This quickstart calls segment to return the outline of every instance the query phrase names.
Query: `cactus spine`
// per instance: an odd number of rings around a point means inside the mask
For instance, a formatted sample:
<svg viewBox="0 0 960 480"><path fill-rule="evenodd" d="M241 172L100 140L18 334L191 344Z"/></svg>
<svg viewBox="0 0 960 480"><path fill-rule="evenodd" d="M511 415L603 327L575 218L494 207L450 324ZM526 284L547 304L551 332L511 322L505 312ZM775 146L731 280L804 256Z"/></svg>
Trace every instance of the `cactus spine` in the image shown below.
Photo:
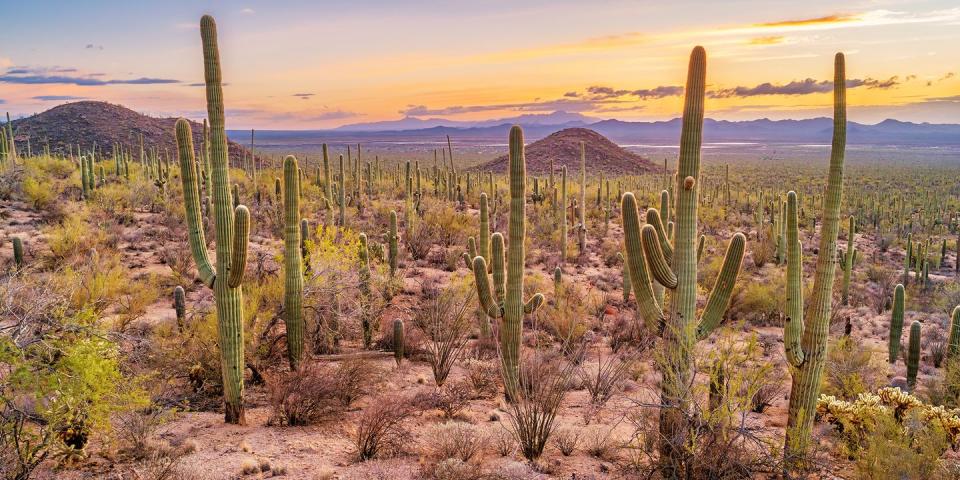
<svg viewBox="0 0 960 480"><path fill-rule="evenodd" d="M294 156L286 156L284 160L284 189L283 194L284 210L284 318L290 368L295 371L300 365L303 356L305 327L302 311L303 273L301 246L301 227L299 205L299 185L298 162Z"/></svg>
<svg viewBox="0 0 960 480"><path fill-rule="evenodd" d="M210 118L212 187L216 237L216 269L211 263L208 256L201 219L192 134L188 120L179 119L176 124L177 142L191 252L203 283L213 289L218 318L218 327L225 402L225 419L227 423L245 424L243 401L243 383L244 363L242 281L245 268L250 218L248 209L242 205L232 209L231 203L221 74L215 21L208 15L201 18L201 34L203 46L208 117Z"/></svg>
<svg viewBox="0 0 960 480"><path fill-rule="evenodd" d="M811 305L801 326L791 327L802 331L799 349L793 356L792 385L789 406L787 432L784 449L784 459L790 469L799 465L807 452L826 355L829 325L832 306L831 297L835 275L835 263L843 180L843 168L846 134L845 68L843 54L838 53L835 58L834 93L834 127L827 189L823 199L823 209L820 240ZM791 322L799 322L801 318L795 310ZM787 246L796 249L799 256L799 249L796 244ZM800 357L803 362L795 363ZM794 268L798 265L795 259Z"/></svg>
<svg viewBox="0 0 960 480"><path fill-rule="evenodd" d="M855 219L852 215L849 219L849 225L847 243L847 249L843 257L843 271L842 286L841 301L843 305L849 305L849 288L853 264L856 258L857 251L854 245L855 225Z"/></svg>
<svg viewBox="0 0 960 480"><path fill-rule="evenodd" d="M501 358L505 388L508 398L516 398L518 382L523 315L532 313L542 304L544 297L538 292L527 301L523 302L525 219L525 200L526 170L522 129L518 126L512 126L509 137L510 189L509 239L508 264L503 264L503 236L498 232L493 234L491 260L496 297L491 293L486 260L479 256L473 259L473 268L481 307L491 318L502 318L500 334ZM503 276L507 276L505 286Z"/></svg>
<svg viewBox="0 0 960 480"><path fill-rule="evenodd" d="M740 270L746 238L739 232L732 237L719 275L698 322L697 307L697 232L701 143L704 111L706 55L702 47L695 47L690 57L685 97L675 201L676 231L671 241L664 232L657 211L651 208L647 213L647 221L652 222L641 229L636 197L631 193L625 193L622 202L622 213L630 280L642 318L653 331L662 331L666 357L662 365L661 419L660 468L664 478L675 478L685 470L684 451L690 427L687 422L692 394L689 387L693 373L693 349L697 341L706 337L718 326L729 303L735 282ZM656 281L673 291L669 319L665 317L653 291L648 266Z"/></svg>
<svg viewBox="0 0 960 480"><path fill-rule="evenodd" d="M901 283L895 286L894 294L891 321L888 348L888 362L893 365L896 361L899 351L904 319L904 287Z"/></svg>
<svg viewBox="0 0 960 480"><path fill-rule="evenodd" d="M913 391L916 385L917 375L919 367L921 340L921 323L915 319L911 325L909 335L909 343L907 361L907 387L909 391Z"/></svg>

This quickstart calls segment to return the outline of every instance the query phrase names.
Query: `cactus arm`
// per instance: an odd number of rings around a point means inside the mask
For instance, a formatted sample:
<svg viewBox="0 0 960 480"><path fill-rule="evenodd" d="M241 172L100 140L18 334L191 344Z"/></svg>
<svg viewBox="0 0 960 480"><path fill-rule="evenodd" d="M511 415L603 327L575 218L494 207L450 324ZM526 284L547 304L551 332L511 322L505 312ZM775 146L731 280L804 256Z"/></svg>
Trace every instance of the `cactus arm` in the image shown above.
<svg viewBox="0 0 960 480"><path fill-rule="evenodd" d="M243 205L238 205L234 212L234 226L233 245L229 269L228 284L230 288L238 288L242 282L245 273L250 224L250 214L248 208Z"/></svg>
<svg viewBox="0 0 960 480"><path fill-rule="evenodd" d="M180 164L189 242L192 256L197 267L201 281L209 287L213 286L216 274L208 255L202 222L197 181L197 175L191 128L188 121L180 118L176 123L176 136L178 148L178 155Z"/></svg>
<svg viewBox="0 0 960 480"><path fill-rule="evenodd" d="M492 235L491 248L491 257L492 265L489 267L492 271L494 287L497 302L503 302L505 298L506 285L506 281L504 249L504 240L502 234L497 232Z"/></svg>
<svg viewBox="0 0 960 480"><path fill-rule="evenodd" d="M740 270L744 253L746 239L744 235L738 232L733 236L728 247L721 270L714 286L709 296L705 307L702 313L697 332L697 339L701 340L707 336L719 325L724 313L729 305L735 283Z"/></svg>
<svg viewBox="0 0 960 480"><path fill-rule="evenodd" d="M537 293L529 299L524 305L524 314L530 314L534 312L541 306L545 299L545 297L541 293Z"/></svg>
<svg viewBox="0 0 960 480"><path fill-rule="evenodd" d="M705 235L700 235L698 242L697 249L697 253L696 257L698 262L701 260L704 249L705 243Z"/></svg>
<svg viewBox="0 0 960 480"><path fill-rule="evenodd" d="M626 262L639 311L643 319L652 330L658 332L664 320L664 316L660 306L656 301L644 257L640 232L640 220L635 196L631 192L627 192L623 195L621 211L626 247Z"/></svg>
<svg viewBox="0 0 960 480"><path fill-rule="evenodd" d="M492 298L487 269L487 265L482 256L478 256L473 259L473 268L478 295L478 299L482 308L490 318L502 318L503 311L499 304Z"/></svg>
<svg viewBox="0 0 960 480"><path fill-rule="evenodd" d="M656 233L654 228L648 224L643 226L641 230L641 241L646 260L650 270L655 280L665 287L671 289L677 289L677 277L670 266L665 259L662 251L660 248Z"/></svg>
<svg viewBox="0 0 960 480"><path fill-rule="evenodd" d="M799 367L803 363L805 356L800 343L804 328L803 317L802 259L801 257L802 251L799 239L797 211L797 195L792 191L787 193L787 206L786 221L787 265L786 316L784 328L784 347L787 360L794 367Z"/></svg>
<svg viewBox="0 0 960 480"><path fill-rule="evenodd" d="M647 210L645 217L647 224L651 225L654 228L660 243L660 247L662 251L664 259L668 264L672 264L673 252L673 247L665 230L659 212L655 209L652 208Z"/></svg>

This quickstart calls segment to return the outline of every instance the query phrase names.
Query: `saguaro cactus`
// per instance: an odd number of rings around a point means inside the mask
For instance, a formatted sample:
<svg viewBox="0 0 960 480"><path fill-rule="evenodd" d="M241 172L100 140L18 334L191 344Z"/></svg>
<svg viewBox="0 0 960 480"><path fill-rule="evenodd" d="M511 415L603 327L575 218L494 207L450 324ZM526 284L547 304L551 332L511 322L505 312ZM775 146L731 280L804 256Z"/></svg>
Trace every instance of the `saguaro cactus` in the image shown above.
<svg viewBox="0 0 960 480"><path fill-rule="evenodd" d="M951 320L949 328L948 345L947 354L948 358L953 358L960 350L960 306L958 306L953 309L951 316Z"/></svg>
<svg viewBox="0 0 960 480"><path fill-rule="evenodd" d="M364 348L369 348L372 343L372 328L369 302L371 290L370 282L371 278L367 237L364 233L359 233L358 256L358 264L359 288L361 296L361 319L362 335Z"/></svg>
<svg viewBox="0 0 960 480"><path fill-rule="evenodd" d="M888 362L893 365L896 361L899 351L904 319L904 296L905 290L903 284L897 284L894 291L892 312L890 330L888 344Z"/></svg>
<svg viewBox="0 0 960 480"><path fill-rule="evenodd" d="M391 278L395 276L398 266L398 245L399 239L397 231L397 216L396 211L391 211L390 216L390 226L388 234L386 236L386 240L388 244L388 261L390 274Z"/></svg>
<svg viewBox="0 0 960 480"><path fill-rule="evenodd" d="M908 390L913 391L915 387L919 365L921 345L921 323L915 320L911 325L909 336L909 343L907 361L907 386Z"/></svg>
<svg viewBox="0 0 960 480"><path fill-rule="evenodd" d="M567 169L565 165L561 168L561 196L559 212L560 234L560 264L564 266L567 256L567 244L568 230L566 210L567 208Z"/></svg>
<svg viewBox="0 0 960 480"><path fill-rule="evenodd" d="M706 337L718 326L729 303L735 282L740 270L745 244L745 236L738 232L731 239L718 277L698 322L697 307L697 232L701 143L704 111L706 54L702 47L696 47L691 54L686 85L678 173L674 190L676 229L671 242L664 231L656 209L647 210L647 222L652 222L641 229L636 197L631 193L625 193L622 202L622 213L630 278L640 313L649 328L662 332L666 356L661 366L662 380L660 431L660 468L664 478L673 478L683 474L690 427L687 422L692 394L689 387L692 376L693 349L697 341ZM674 291L668 317L664 313L653 291L648 268L657 282Z"/></svg>
<svg viewBox="0 0 960 480"><path fill-rule="evenodd" d="M578 251L578 255L584 255L586 251L586 222L585 218L586 202L585 155L585 147L584 142L580 142L580 162L581 166L579 213L579 219L577 227Z"/></svg>
<svg viewBox="0 0 960 480"><path fill-rule="evenodd" d="M208 118L210 118L212 190L216 238L216 269L211 263L208 256L202 223L192 134L188 120L180 119L176 122L176 134L190 247L202 282L213 290L217 313L225 405L225 419L227 423L245 424L243 401L243 385L244 361L242 281L245 269L250 219L249 209L242 205L232 208L231 201L221 74L215 21L211 16L203 16L201 22Z"/></svg>
<svg viewBox="0 0 960 480"><path fill-rule="evenodd" d="M502 319L500 334L501 358L505 388L508 398L515 398L518 382L523 315L534 312L542 303L544 298L540 292L531 297L527 302L523 302L525 219L525 198L526 170L522 128L513 125L509 134L510 196L508 264L504 266L504 239L499 232L493 234L491 242L492 249L491 256L495 295L491 293L486 260L479 255L472 260L480 304L489 317Z"/></svg>
<svg viewBox="0 0 960 480"><path fill-rule="evenodd" d="M181 285L174 288L174 300L173 304L176 316L178 330L182 331L185 325L185 314L186 308L185 291Z"/></svg>
<svg viewBox="0 0 960 480"><path fill-rule="evenodd" d="M842 282L841 301L843 305L849 305L849 288L853 265L856 259L857 251L854 245L855 225L855 217L851 216L849 219L849 225L847 243L847 249L842 258L843 262L843 275Z"/></svg>
<svg viewBox="0 0 960 480"><path fill-rule="evenodd" d="M400 365L404 356L405 341L404 336L404 323L400 318L394 320L393 325L393 335L394 357L398 366Z"/></svg>
<svg viewBox="0 0 960 480"><path fill-rule="evenodd" d="M303 269L301 247L301 227L299 205L299 183L298 162L294 156L286 156L284 160L284 189L283 193L284 211L284 313L289 364L292 370L297 369L301 362L303 354L305 325L302 313Z"/></svg>
<svg viewBox="0 0 960 480"><path fill-rule="evenodd" d="M14 264L16 271L19 272L23 269L24 261L24 252L23 243L21 238L16 236L12 238Z"/></svg>
<svg viewBox="0 0 960 480"><path fill-rule="evenodd" d="M832 308L832 293L835 276L835 263L843 180L843 169L846 134L846 109L844 56L839 52L835 58L834 91L834 120L832 146L827 189L823 197L821 232L811 304L804 318L795 306L786 325L785 344L793 344L787 349L794 350L788 356L793 369L787 428L784 451L784 459L789 469L799 465L807 453L826 355L830 317ZM788 264L788 276L799 276L799 249L798 240L793 241L787 240L787 247L793 250L796 258ZM788 291L788 303L800 300L796 291L792 297ZM797 219L795 214L788 221L793 222ZM795 342L799 336L799 347Z"/></svg>

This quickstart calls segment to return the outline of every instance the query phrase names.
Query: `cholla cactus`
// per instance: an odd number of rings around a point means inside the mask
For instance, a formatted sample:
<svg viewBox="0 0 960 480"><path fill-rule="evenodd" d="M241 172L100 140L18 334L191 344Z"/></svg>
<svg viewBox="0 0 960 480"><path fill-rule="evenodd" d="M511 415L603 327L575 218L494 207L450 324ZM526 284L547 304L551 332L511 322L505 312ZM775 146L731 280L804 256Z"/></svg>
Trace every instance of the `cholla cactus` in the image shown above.
<svg viewBox="0 0 960 480"><path fill-rule="evenodd" d="M527 302L523 302L525 219L525 201L526 170L522 129L518 126L512 126L509 137L510 187L510 200L508 265L504 265L504 240L500 232L493 234L491 242L491 255L494 289L493 294L489 285L487 261L479 255L473 259L473 267L480 304L489 317L502 319L500 335L501 357L505 388L508 398L514 398L518 382L523 315L532 313L542 304L544 297L538 293L531 297Z"/></svg>
<svg viewBox="0 0 960 480"><path fill-rule="evenodd" d="M242 205L232 208L231 203L221 75L215 23L213 17L205 16L201 19L208 115L210 119L212 188L216 237L216 269L209 260L201 217L196 167L192 134L189 122L181 118L176 123L176 134L190 247L202 283L213 289L217 312L225 404L225 420L229 423L244 424L243 389L244 360L242 279L245 271L250 219L249 209Z"/></svg>
<svg viewBox="0 0 960 480"><path fill-rule="evenodd" d="M689 429L685 419L690 406L691 396L689 389L692 375L693 350L697 341L706 337L718 326L729 303L735 282L740 270L745 244L745 236L739 232L732 237L715 285L698 320L697 309L697 229L699 194L700 154L704 110L706 54L702 47L696 47L691 54L686 88L677 183L675 190L676 230L671 240L665 233L656 210L651 208L647 213L648 224L641 229L636 197L630 192L623 194L622 213L630 280L641 316L651 330L663 332L665 354L661 401L666 406L661 411L660 429L662 437L672 440L660 442L661 473L668 478L675 476L683 466L683 452L676 446L685 444ZM650 272L659 284L674 291L669 316L665 316L652 288Z"/></svg>

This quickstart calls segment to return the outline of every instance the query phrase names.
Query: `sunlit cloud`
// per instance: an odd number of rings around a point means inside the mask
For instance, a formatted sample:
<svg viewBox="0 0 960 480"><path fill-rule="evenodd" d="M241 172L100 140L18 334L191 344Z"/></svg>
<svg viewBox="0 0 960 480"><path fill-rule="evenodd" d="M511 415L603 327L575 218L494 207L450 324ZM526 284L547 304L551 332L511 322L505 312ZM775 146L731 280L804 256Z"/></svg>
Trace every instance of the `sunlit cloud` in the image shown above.
<svg viewBox="0 0 960 480"><path fill-rule="evenodd" d="M768 22L754 24L754 26L761 27L788 27L810 25L830 24L850 22L858 19L855 15L834 14L836 15L831 15L813 18L798 19Z"/></svg>
<svg viewBox="0 0 960 480"><path fill-rule="evenodd" d="M808 78L803 80L795 81L779 85L767 82L752 87L740 86L715 90L706 93L712 98L751 97L755 96L778 95L792 96L825 93L831 92L833 88L833 82L828 80L818 81L812 78ZM860 79L847 79L846 84L847 88L867 87L869 89L887 89L892 88L900 84L897 76L884 80L878 80L870 78Z"/></svg>
<svg viewBox="0 0 960 480"><path fill-rule="evenodd" d="M77 100L81 100L85 98L85 97L72 96L68 95L40 95L31 97L32 99L42 101L60 101Z"/></svg>
<svg viewBox="0 0 960 480"><path fill-rule="evenodd" d="M756 37L749 39L748 43L751 45L771 45L780 44L784 42L784 36L763 36L761 37Z"/></svg>

